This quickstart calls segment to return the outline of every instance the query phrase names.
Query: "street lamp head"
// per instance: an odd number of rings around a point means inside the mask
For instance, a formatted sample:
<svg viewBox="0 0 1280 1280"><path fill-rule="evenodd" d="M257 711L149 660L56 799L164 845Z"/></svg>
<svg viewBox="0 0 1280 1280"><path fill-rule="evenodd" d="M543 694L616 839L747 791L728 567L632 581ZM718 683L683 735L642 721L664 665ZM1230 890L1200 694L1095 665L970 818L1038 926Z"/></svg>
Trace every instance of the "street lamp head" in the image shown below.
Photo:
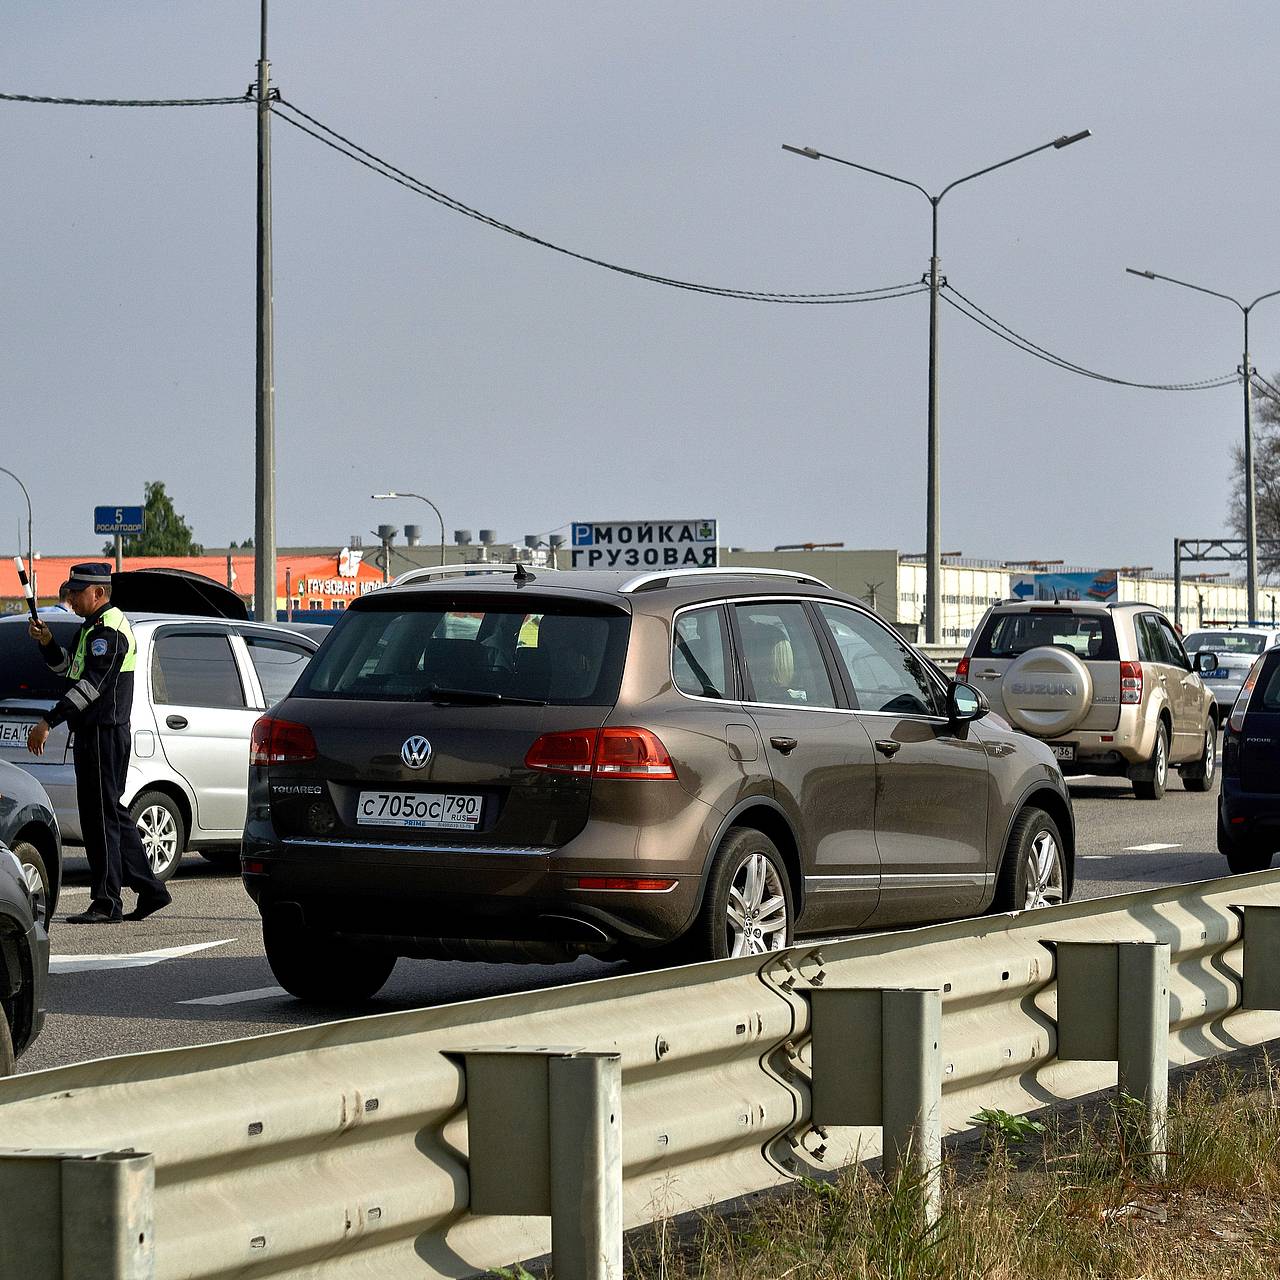
<svg viewBox="0 0 1280 1280"><path fill-rule="evenodd" d="M1130 268L1125 268L1126 272L1146 279L1153 280L1156 278L1155 274L1149 270L1141 270Z"/></svg>
<svg viewBox="0 0 1280 1280"><path fill-rule="evenodd" d="M1087 129L1068 136L1065 135L1058 138L1053 142L1054 149L1061 149L1072 144L1090 137L1092 131Z"/></svg>
<svg viewBox="0 0 1280 1280"><path fill-rule="evenodd" d="M387 499L394 499L402 496L393 491L392 492L382 493L375 493L371 495L371 498L376 500Z"/></svg>
<svg viewBox="0 0 1280 1280"><path fill-rule="evenodd" d="M810 147L797 147L786 144L782 144L783 150L815 160L822 159L821 153Z"/></svg>

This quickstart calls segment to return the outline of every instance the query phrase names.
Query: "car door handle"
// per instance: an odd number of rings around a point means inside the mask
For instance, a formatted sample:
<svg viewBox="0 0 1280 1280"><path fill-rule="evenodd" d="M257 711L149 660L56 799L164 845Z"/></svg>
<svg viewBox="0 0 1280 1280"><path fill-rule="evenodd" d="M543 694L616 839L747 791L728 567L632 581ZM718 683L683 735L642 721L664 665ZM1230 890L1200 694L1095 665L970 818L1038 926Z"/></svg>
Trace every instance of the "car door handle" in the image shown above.
<svg viewBox="0 0 1280 1280"><path fill-rule="evenodd" d="M796 748L798 744L797 738L782 736L772 736L770 740L771 745L783 754L788 754Z"/></svg>
<svg viewBox="0 0 1280 1280"><path fill-rule="evenodd" d="M187 728L189 723L186 717L174 714L176 715L169 715L166 719L166 725L170 728L176 730L181 730Z"/></svg>
<svg viewBox="0 0 1280 1280"><path fill-rule="evenodd" d="M874 744L877 751L889 758L895 755L901 748L901 743L895 740L875 740Z"/></svg>

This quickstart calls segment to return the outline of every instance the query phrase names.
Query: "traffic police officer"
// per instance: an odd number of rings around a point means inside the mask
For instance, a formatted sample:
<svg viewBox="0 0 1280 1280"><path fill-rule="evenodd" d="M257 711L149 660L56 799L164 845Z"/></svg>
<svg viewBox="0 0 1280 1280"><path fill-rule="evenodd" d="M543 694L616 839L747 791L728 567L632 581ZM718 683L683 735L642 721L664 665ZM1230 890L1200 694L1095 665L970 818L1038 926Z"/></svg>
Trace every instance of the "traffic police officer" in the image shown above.
<svg viewBox="0 0 1280 1280"><path fill-rule="evenodd" d="M130 726L137 648L130 625L121 611L110 606L111 566L105 562L73 565L69 579L71 609L85 620L70 655L57 642L47 624L33 617L28 632L39 642L42 658L54 672L64 674L74 683L57 705L29 731L27 747L35 755L42 754L51 728L65 721L74 732L74 762L80 823L91 876L91 900L85 912L67 917L70 923L113 923L144 918L172 902L170 893L152 872L136 826L121 800L130 753ZM134 911L122 916L121 882L139 894Z"/></svg>

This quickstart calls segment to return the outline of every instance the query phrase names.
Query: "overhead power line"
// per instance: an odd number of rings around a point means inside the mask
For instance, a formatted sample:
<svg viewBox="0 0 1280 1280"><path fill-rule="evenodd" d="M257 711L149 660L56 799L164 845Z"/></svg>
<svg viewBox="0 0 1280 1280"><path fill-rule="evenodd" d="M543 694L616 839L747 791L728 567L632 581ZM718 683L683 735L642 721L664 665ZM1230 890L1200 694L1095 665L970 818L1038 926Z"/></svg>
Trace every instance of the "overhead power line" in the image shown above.
<svg viewBox="0 0 1280 1280"><path fill-rule="evenodd" d="M799 305L827 305L882 301L923 292L925 288L916 281L870 289L810 294L749 290L693 282L624 266L570 249L520 229L442 192L334 130L288 101L280 98L272 107L273 113L281 120L359 164L388 179L453 211L510 235L580 261L640 280L686 290L742 300Z"/></svg>
<svg viewBox="0 0 1280 1280"><path fill-rule="evenodd" d="M79 98L0 93L0 101L21 102L37 104L91 107L178 107L241 104L251 99L251 93L233 97L189 98L177 99L111 99Z"/></svg>
<svg viewBox="0 0 1280 1280"><path fill-rule="evenodd" d="M1121 378L1095 371L1059 356L1013 330L948 284L943 284L942 298L951 306L972 321L995 336L1026 353L1066 371L1110 384L1133 388L1166 391L1193 391L1214 389L1235 384L1239 378L1235 372L1193 382L1175 383L1150 383Z"/></svg>

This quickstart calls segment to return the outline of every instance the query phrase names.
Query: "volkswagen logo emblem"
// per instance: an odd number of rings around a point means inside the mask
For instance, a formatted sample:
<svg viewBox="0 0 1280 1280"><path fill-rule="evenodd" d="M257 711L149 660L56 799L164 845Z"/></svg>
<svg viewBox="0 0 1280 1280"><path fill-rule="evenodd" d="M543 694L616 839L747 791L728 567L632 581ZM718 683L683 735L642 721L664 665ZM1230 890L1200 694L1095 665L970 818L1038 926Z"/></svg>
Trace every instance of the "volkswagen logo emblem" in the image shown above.
<svg viewBox="0 0 1280 1280"><path fill-rule="evenodd" d="M405 740L400 753L405 765L412 769L421 769L428 763L432 754L432 746L424 736L416 735Z"/></svg>

